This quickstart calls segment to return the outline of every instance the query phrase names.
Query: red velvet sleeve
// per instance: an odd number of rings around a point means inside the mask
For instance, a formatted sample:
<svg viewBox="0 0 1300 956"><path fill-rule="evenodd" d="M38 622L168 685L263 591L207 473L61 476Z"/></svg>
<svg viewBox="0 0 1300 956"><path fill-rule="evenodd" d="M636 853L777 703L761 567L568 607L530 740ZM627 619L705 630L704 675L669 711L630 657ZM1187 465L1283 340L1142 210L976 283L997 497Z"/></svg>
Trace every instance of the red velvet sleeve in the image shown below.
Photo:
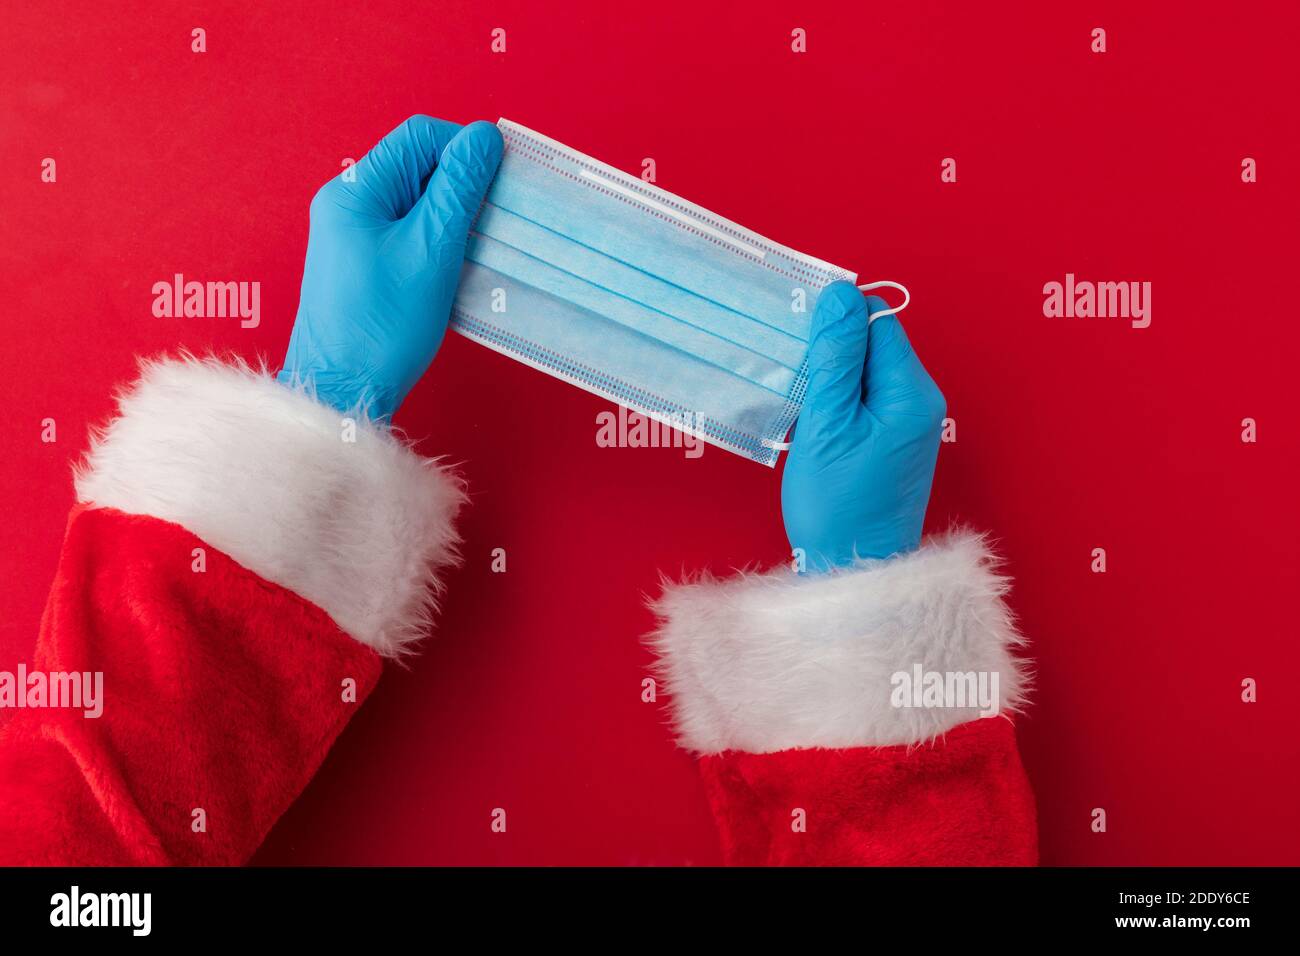
<svg viewBox="0 0 1300 956"><path fill-rule="evenodd" d="M109 510L77 508L69 521L63 551L23 695L34 702L37 685L46 683L45 706L15 708L0 735L0 864L124 865L129 864L237 864L245 861L315 772L334 740L378 679L382 660L373 650L348 636L318 607L254 574L174 523ZM54 675L71 675L86 693L74 707L70 680Z"/></svg>
<svg viewBox="0 0 1300 956"><path fill-rule="evenodd" d="M736 865L1033 865L1038 861L1035 802L1018 754L1012 723L996 718L959 725L941 740L915 747L804 749L762 754L730 753L701 757L700 765L713 814L718 823L725 862Z"/></svg>

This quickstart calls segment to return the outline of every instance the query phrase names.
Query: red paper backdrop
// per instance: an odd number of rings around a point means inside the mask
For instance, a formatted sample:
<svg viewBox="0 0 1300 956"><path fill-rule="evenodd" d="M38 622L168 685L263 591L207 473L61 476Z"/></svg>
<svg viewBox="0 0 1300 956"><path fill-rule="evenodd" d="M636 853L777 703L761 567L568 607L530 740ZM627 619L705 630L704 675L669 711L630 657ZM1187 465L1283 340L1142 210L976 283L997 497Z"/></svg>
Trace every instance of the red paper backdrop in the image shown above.
<svg viewBox="0 0 1300 956"><path fill-rule="evenodd" d="M181 346L281 358L296 305L310 198L317 186L413 111L462 120L506 116L634 173L653 156L661 185L800 250L913 289L906 325L958 421L958 442L943 447L929 522L938 529L957 519L997 533L1017 583L1012 599L1038 659L1037 701L1020 734L1040 806L1043 862L1101 864L1300 863L1296 734L1296 425L1292 407L1297 133L1293 3L1211 11L1186 4L840 4L649 4L431 3L364 2L301 5L8 4L0 37L0 280L4 306L0 489L0 669L29 658L71 495L68 467L140 354ZM595 416L606 403L452 335L398 420L428 451L463 459L475 501L464 522L469 564L452 576L439 636L409 671L392 670L258 856L259 863L716 863L719 851L691 759L671 747L660 707L640 702L650 616L642 604L662 571L776 562L785 556L776 473L710 447L698 461L671 450L597 448ZM153 319L151 285L178 272L192 278L261 281L263 322L251 331L228 319ZM1069 272L1083 279L1151 281L1153 324L1044 318L1042 285ZM508 834L489 832L492 808L508 809ZM1090 573L1092 548L1107 548L1109 572ZM508 573L489 573L494 547L508 549ZM1259 443L1240 441L1242 418L1258 419ZM489 52L492 28L507 29L507 54ZM1092 808L1108 810L1108 833L1090 832ZM1259 703L1240 702L1244 677L1258 680ZM808 53L790 52L792 28L807 29ZM57 184L40 182L42 158L57 159ZM1258 160L1259 182L1241 182L1242 158ZM1107 53L1089 52L1093 27L1107 30ZM57 444L39 441L44 417L57 419ZM958 182L940 183L943 158L956 158ZM207 53L190 52L193 27L207 30Z"/></svg>

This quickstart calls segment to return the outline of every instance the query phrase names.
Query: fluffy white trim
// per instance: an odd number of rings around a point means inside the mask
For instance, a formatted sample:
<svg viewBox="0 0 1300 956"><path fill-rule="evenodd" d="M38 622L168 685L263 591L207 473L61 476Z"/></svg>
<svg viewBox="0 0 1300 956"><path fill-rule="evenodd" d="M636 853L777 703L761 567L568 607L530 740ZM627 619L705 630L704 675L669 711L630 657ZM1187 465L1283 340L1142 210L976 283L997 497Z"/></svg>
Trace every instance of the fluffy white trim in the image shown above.
<svg viewBox="0 0 1300 956"><path fill-rule="evenodd" d="M344 441L345 415L243 363L186 357L142 362L140 379L119 396L119 416L92 437L91 448L74 475L80 501L177 523L266 579L286 587L325 610L343 630L385 656L397 656L427 630L440 586L438 571L456 560L455 516L466 497L460 483L448 470L408 449L384 427L356 419L355 442Z"/></svg>
<svg viewBox="0 0 1300 956"><path fill-rule="evenodd" d="M979 707L897 707L895 674L933 673L998 675L998 710L1004 715L1021 707L1029 680L1025 663L1011 652L1024 642L1003 599L1009 585L982 537L963 531L928 541L917 552L884 560L861 561L854 568L821 575L798 575L787 569L719 581L708 576L666 588L654 607L661 624L650 639L667 690L680 743L695 752L716 753L728 750L762 753L795 748L877 746L920 743L981 715Z"/></svg>

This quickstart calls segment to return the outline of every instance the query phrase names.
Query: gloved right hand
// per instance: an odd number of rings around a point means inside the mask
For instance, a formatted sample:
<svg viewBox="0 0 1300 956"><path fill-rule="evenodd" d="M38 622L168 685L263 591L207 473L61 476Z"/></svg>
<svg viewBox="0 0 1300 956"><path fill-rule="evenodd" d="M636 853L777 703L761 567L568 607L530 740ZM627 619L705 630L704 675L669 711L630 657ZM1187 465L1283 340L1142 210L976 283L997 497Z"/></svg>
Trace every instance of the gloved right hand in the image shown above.
<svg viewBox="0 0 1300 956"><path fill-rule="evenodd" d="M310 382L320 399L346 412L360 407L374 419L388 419L429 366L445 334L459 280L469 231L501 159L503 143L495 124L479 121L466 126L417 114L392 131L355 166L353 182L341 174L321 188L311 204L311 224L299 307L280 380Z"/></svg>
<svg viewBox="0 0 1300 956"><path fill-rule="evenodd" d="M918 548L937 458L946 406L944 397L919 360L895 314L869 322L869 313L889 308L879 297L862 295L850 282L835 282L823 289L813 316L808 388L782 479L783 517L792 549L802 549L808 571L851 565L855 557L881 558Z"/></svg>

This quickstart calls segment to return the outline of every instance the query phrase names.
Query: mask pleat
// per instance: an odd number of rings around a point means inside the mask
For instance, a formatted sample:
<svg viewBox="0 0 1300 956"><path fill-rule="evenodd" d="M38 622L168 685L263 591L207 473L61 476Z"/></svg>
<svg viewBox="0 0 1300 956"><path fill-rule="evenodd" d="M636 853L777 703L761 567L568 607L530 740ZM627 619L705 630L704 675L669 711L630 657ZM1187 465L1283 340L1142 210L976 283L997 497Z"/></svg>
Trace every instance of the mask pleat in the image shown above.
<svg viewBox="0 0 1300 956"><path fill-rule="evenodd" d="M742 340L738 343L790 368L797 365L806 346L807 334L772 325L761 317L731 308L695 290L681 286L671 274L653 272L622 260L606 249L594 248L556 232L510 210L488 203L480 215L479 232L586 280L692 326L731 341L733 335Z"/></svg>
<svg viewBox="0 0 1300 956"><path fill-rule="evenodd" d="M506 279L533 286L561 300L603 316L698 361L703 361L783 395L787 392L798 370L748 346L735 342L638 300L632 292L618 290L574 273L564 266L574 264L561 252L551 249L553 263L539 260L502 239L498 235L473 235L467 251L467 259L493 271ZM804 345L787 352L792 361L801 361ZM617 284L617 275L602 275L605 281ZM537 321L547 321L543 314Z"/></svg>
<svg viewBox="0 0 1300 956"><path fill-rule="evenodd" d="M776 254L747 243L750 253L699 231L688 222L663 215L622 194L608 192L599 184L571 174L562 175L520 149L506 154L510 174L490 196L491 204L508 210L568 240L595 249L628 266L670 282L684 290L770 329L807 341L811 315L792 309L795 289L813 295L827 279L800 270ZM557 159L548 165L564 168Z"/></svg>

